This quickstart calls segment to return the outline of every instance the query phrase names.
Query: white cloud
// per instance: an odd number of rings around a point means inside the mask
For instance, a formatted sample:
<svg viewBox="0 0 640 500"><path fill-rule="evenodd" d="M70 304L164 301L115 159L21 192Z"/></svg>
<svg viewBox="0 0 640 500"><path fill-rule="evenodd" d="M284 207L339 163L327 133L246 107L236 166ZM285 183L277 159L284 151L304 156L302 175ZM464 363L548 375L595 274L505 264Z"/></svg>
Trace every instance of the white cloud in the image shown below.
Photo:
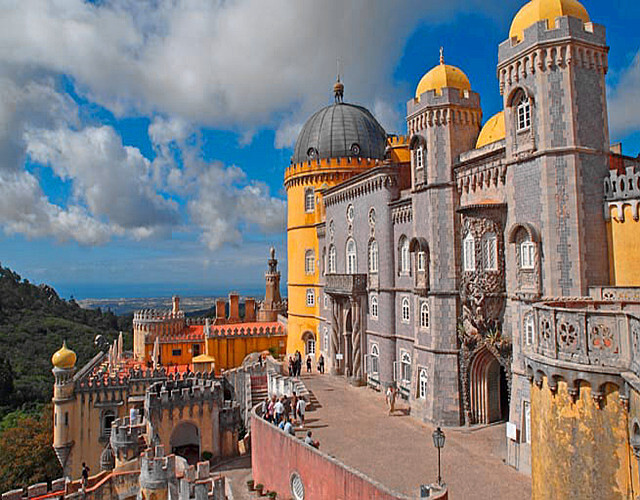
<svg viewBox="0 0 640 500"><path fill-rule="evenodd" d="M444 4L434 1L414 0L398 3L385 0L269 0L238 0L231 2L213 2L206 0L107 1L94 4L77 0L32 0L25 2L14 0L0 10L0 60L71 75L87 95L118 113L159 112L207 125L245 128L270 122L274 114L290 109L294 103L304 114L330 99L330 89L338 57L342 61L348 98L369 104L389 88L391 72L405 41L417 23L428 15L432 21L439 16L480 2L455 0Z"/></svg>
<svg viewBox="0 0 640 500"><path fill-rule="evenodd" d="M179 220L176 203L161 196L152 189L150 163L136 148L123 146L120 138L111 127L88 127L80 131L61 128L54 130L39 130L27 132L27 152L34 161L50 166L59 178L73 181L74 197L86 205L93 215L107 218L112 224L125 229L145 230L142 234L154 228L177 224Z"/></svg>
<svg viewBox="0 0 640 500"><path fill-rule="evenodd" d="M640 129L640 52L638 52L634 58L631 64L621 75L616 86L610 90L609 109L610 124L612 139L616 140L622 135L631 131Z"/></svg>

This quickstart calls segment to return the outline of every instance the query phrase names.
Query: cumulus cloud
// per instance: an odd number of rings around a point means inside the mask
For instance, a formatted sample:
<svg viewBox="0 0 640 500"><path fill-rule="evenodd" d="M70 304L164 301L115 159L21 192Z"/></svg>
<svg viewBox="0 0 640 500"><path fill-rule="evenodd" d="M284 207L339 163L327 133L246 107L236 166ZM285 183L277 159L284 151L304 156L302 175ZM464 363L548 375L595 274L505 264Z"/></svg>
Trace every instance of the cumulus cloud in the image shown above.
<svg viewBox="0 0 640 500"><path fill-rule="evenodd" d="M435 1L413 0L398 3L385 0L270 0L237 0L233 2L212 2L208 0L165 0L145 1L115 0L93 3L76 0L33 0L26 2L6 2L0 13L0 58L8 62L44 68L50 71L72 75L85 94L117 113L140 112L162 112L205 125L240 127L265 124L277 112L288 109L294 104L305 113L328 99L337 57L341 59L347 83L347 95L363 102L371 102L388 88L392 69L406 39L416 24L428 14L429 18L480 2L453 0L445 4Z"/></svg>
<svg viewBox="0 0 640 500"><path fill-rule="evenodd" d="M640 52L638 52L629 67L621 74L617 84L614 88L610 90L609 109L610 123L611 133L613 137L620 136L631 131L640 129Z"/></svg>

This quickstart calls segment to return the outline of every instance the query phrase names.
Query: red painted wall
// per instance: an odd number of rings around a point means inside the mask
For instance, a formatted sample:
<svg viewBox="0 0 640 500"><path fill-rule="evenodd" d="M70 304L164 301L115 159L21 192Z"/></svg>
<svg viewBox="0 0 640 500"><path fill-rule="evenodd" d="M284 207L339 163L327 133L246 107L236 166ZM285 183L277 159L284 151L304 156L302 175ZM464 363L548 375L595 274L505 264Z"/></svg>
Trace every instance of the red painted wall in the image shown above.
<svg viewBox="0 0 640 500"><path fill-rule="evenodd" d="M266 490L276 491L279 498L292 498L290 483L291 474L295 471L301 476L305 489L305 500L353 500L357 499L384 500L408 498L400 494L396 494L358 472L319 451L305 444L298 438L289 435L253 414L251 424L252 468L255 484L263 484Z"/></svg>

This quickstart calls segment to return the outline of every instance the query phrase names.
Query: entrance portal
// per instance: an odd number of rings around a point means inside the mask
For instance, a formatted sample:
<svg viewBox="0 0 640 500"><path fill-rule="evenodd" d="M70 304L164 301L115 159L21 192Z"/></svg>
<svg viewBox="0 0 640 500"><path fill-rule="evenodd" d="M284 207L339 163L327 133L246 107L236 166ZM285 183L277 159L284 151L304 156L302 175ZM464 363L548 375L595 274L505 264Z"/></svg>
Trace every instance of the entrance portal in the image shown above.
<svg viewBox="0 0 640 500"><path fill-rule="evenodd" d="M479 424L487 424L508 419L509 400L507 379L504 369L493 354L488 349L484 348L476 354L471 364L469 372L470 403L473 422Z"/></svg>
<svg viewBox="0 0 640 500"><path fill-rule="evenodd" d="M190 465L196 465L200 458L200 441L199 430L197 426L189 422L180 422L173 430L170 439L171 452L184 457Z"/></svg>

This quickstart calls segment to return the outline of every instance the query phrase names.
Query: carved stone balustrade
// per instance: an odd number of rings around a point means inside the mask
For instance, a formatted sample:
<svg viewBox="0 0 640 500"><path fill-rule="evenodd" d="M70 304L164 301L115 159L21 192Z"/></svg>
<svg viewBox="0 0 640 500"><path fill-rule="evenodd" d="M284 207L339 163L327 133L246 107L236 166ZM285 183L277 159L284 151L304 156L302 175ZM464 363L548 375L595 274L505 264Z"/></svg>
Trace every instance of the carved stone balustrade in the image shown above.
<svg viewBox="0 0 640 500"><path fill-rule="evenodd" d="M326 277L326 293L333 295L353 296L357 295L366 294L367 288L367 274L328 274Z"/></svg>
<svg viewBox="0 0 640 500"><path fill-rule="evenodd" d="M640 304L630 305L618 302L568 301L545 302L534 305L535 331L533 345L525 349L526 362L529 373L536 383L540 383L544 374L552 390L556 387L558 379L563 379L573 388L582 380L590 383L596 396L600 394L603 384L612 383L622 387L622 374L626 372L640 373Z"/></svg>

